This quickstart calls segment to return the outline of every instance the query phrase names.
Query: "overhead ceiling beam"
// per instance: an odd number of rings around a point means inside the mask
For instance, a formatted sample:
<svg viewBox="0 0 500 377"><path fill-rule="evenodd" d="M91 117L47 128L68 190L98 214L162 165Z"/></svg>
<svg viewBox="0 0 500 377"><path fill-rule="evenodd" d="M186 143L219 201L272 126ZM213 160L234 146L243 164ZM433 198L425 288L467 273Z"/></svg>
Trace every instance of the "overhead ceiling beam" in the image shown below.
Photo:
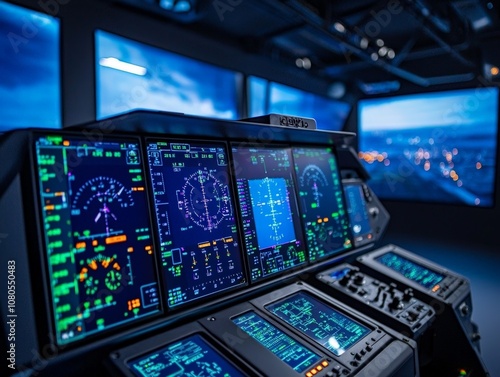
<svg viewBox="0 0 500 377"><path fill-rule="evenodd" d="M383 59L377 59L376 61L372 59L369 52L358 47L343 38L338 34L332 31L330 27L325 27L323 19L306 7L298 0L284 0L281 4L294 11L296 15L300 17L308 24L329 37L331 43L321 40L316 41L324 47L335 52L339 44L349 52L372 65L376 66L396 76L423 87L427 87L444 81L445 77L433 78L426 78L418 75L406 70L390 64ZM450 82L458 82L471 79L475 76L473 74L469 75L450 76Z"/></svg>

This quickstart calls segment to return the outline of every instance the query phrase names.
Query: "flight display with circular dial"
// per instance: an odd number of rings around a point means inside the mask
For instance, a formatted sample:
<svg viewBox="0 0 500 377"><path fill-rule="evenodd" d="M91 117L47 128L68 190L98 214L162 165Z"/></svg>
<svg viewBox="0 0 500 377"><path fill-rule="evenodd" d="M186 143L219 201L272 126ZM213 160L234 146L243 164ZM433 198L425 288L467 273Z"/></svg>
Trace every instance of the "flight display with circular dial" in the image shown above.
<svg viewBox="0 0 500 377"><path fill-rule="evenodd" d="M336 159L332 149L328 147L311 147L309 148L293 148L294 165L299 185L299 201L309 254L309 260L314 261L346 250L352 247L348 216L344 200Z"/></svg>
<svg viewBox="0 0 500 377"><path fill-rule="evenodd" d="M231 206L227 183L223 183L205 168L199 169L188 177L179 193L179 200L187 217L194 223L201 228L210 232L218 227L218 226L226 217L231 215Z"/></svg>
<svg viewBox="0 0 500 377"><path fill-rule="evenodd" d="M162 266L167 303L168 307L175 307L226 291L246 284L234 208L234 203L230 183L230 176L226 144L220 142L204 141L192 141L158 140L154 139L147 142L149 170L154 199Z"/></svg>
<svg viewBox="0 0 500 377"><path fill-rule="evenodd" d="M156 272L152 231L145 188L144 168L140 157L139 140L132 138L106 138L102 141L92 142L79 135L51 135L38 135L35 143L44 240L54 315L53 319L57 343L63 345L101 334L112 328L135 322L160 310L158 279Z"/></svg>
<svg viewBox="0 0 500 377"><path fill-rule="evenodd" d="M76 190L72 206L72 214L86 217L85 226L91 228L91 233L83 237L91 238L100 235L107 235L120 233L119 225L123 218L127 216L127 210L134 206L134 200L131 189L127 189L124 184L114 178L107 176L98 176L88 180Z"/></svg>

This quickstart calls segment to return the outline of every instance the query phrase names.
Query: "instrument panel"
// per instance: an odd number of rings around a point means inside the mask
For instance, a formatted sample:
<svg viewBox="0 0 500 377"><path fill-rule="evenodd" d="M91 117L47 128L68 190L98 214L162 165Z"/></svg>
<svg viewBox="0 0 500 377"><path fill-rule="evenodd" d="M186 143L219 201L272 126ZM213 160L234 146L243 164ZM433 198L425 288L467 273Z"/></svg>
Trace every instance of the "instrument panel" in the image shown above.
<svg viewBox="0 0 500 377"><path fill-rule="evenodd" d="M386 325L322 290L308 284L316 280L317 273L347 260L351 264L380 238L389 216L361 182L342 179L337 150L350 135L252 124L142 112L68 131L24 130L8 134L3 141L0 156L20 160L14 172L0 166L2 181L11 182L9 187L0 186L1 230L18 236L3 240L0 261L16 260L19 265L18 294L25 298L18 308L31 311L24 324L27 331L19 335L16 361L20 374L27 370L42 376L74 375L177 376L262 376L270 375L311 376L418 376L417 342L398 333L391 324ZM20 154L19 141L30 146L30 154ZM375 367L390 360L390 367L382 372ZM380 265L391 261L373 260Z"/></svg>

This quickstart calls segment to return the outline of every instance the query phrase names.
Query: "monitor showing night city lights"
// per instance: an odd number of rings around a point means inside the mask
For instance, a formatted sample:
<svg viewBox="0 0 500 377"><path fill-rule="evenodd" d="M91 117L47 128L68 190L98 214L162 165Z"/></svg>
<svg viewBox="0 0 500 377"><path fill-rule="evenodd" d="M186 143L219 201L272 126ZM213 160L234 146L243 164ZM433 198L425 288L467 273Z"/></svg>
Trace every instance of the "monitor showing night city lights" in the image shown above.
<svg viewBox="0 0 500 377"><path fill-rule="evenodd" d="M490 207L494 204L497 146L498 104L498 88L484 87L441 92L425 93L386 98L366 99L358 102L358 122L359 156L370 176L369 185L380 198L384 199L456 204L485 207Z"/></svg>
<svg viewBox="0 0 500 377"><path fill-rule="evenodd" d="M322 96L257 77L250 76L248 82L249 93L248 97L249 101L249 116L254 117L274 113L296 116L314 118L316 121L318 129L333 131L339 131L343 129L346 120L351 110L351 105L345 102Z"/></svg>
<svg viewBox="0 0 500 377"><path fill-rule="evenodd" d="M32 127L61 128L60 55L59 50L60 23L59 19L36 11L0 1L0 127L0 133L14 129Z"/></svg>
<svg viewBox="0 0 500 377"><path fill-rule="evenodd" d="M96 78L97 120L136 109L159 110L225 119L235 119L239 117L237 104L240 77L240 73L212 65L99 30L96 33Z"/></svg>

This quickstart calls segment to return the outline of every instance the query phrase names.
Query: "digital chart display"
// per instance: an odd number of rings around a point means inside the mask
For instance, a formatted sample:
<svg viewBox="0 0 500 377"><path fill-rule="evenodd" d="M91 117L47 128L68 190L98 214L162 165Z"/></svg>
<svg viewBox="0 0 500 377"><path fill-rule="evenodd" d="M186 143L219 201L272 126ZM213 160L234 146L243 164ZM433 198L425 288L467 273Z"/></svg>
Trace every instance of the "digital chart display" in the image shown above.
<svg viewBox="0 0 500 377"><path fill-rule="evenodd" d="M216 142L186 142L150 140L147 145L148 157L160 245L162 269L169 307L175 307L246 283L235 217L234 203L231 191L226 144Z"/></svg>
<svg viewBox="0 0 500 377"><path fill-rule="evenodd" d="M392 252L388 252L376 258L375 260L396 272L424 287L425 288L430 289L443 280L444 276L410 260L398 254Z"/></svg>
<svg viewBox="0 0 500 377"><path fill-rule="evenodd" d="M372 233L372 229L366 207L366 202L364 196L362 185L345 185L344 189L348 206L348 212L351 225L351 229L354 237L357 239L368 235Z"/></svg>
<svg viewBox="0 0 500 377"><path fill-rule="evenodd" d="M52 135L36 137L37 170L43 218L44 237L49 271L57 344L66 344L118 325L130 322L159 311L159 295L155 266L152 235L139 142L135 139L111 139L101 142L92 142L83 138Z"/></svg>
<svg viewBox="0 0 500 377"><path fill-rule="evenodd" d="M256 281L306 263L306 253L298 215L298 210L292 174L292 156L289 148L251 148L232 146L233 156L244 236L245 246L250 267L251 280Z"/></svg>
<svg viewBox="0 0 500 377"><path fill-rule="evenodd" d="M311 295L303 292L298 292L276 303L270 304L265 308L317 343L331 351L338 357L347 351L364 337L371 332L371 330L315 298Z"/></svg>
<svg viewBox="0 0 500 377"><path fill-rule="evenodd" d="M299 200L310 262L335 254L352 247L352 242L350 238L349 223L345 206L343 200L343 194L336 159L331 148L293 148L294 163L299 185Z"/></svg>
<svg viewBox="0 0 500 377"><path fill-rule="evenodd" d="M128 365L136 377L169 377L173 376L180 377L233 377L246 376L217 351L199 334L195 334L188 337L170 344L158 350L128 362Z"/></svg>
<svg viewBox="0 0 500 377"><path fill-rule="evenodd" d="M240 328L265 347L294 370L301 373L311 367L322 358L310 350L306 347L284 333L269 322L254 312L250 311L233 319L233 322Z"/></svg>

